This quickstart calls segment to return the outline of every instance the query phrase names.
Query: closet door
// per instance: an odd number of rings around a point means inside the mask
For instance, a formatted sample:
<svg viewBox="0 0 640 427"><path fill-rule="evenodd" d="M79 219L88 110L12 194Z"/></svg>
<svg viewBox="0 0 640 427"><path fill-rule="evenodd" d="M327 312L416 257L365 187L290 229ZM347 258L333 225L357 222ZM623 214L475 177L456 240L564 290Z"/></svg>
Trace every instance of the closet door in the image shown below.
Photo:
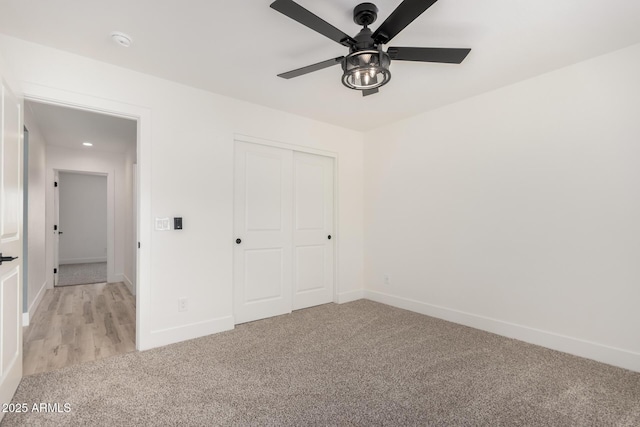
<svg viewBox="0 0 640 427"><path fill-rule="evenodd" d="M299 152L294 152L293 159L294 192L293 207L294 211L293 240L293 267L294 273L293 288L293 310L332 302L334 298L334 270L333 201L333 158Z"/></svg>
<svg viewBox="0 0 640 427"><path fill-rule="evenodd" d="M235 147L234 248L234 311L235 323L242 323L292 312L292 179L293 151L237 141Z"/></svg>

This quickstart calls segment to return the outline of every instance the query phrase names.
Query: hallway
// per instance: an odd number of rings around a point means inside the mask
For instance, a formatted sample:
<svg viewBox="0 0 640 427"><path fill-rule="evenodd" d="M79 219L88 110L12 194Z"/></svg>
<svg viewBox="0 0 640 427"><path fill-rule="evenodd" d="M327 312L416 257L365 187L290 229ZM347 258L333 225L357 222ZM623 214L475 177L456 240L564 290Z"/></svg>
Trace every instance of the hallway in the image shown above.
<svg viewBox="0 0 640 427"><path fill-rule="evenodd" d="M31 323L24 332L24 375L50 371L83 362L97 360L135 350L135 298L123 283L100 283L87 285L68 286L47 290L45 295Z"/></svg>

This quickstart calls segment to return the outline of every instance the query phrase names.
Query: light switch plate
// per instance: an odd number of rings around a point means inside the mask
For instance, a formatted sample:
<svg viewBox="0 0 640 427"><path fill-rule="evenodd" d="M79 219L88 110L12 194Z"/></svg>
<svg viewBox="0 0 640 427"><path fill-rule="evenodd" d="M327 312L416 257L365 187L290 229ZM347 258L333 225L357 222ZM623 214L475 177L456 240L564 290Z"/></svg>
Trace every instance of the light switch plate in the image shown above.
<svg viewBox="0 0 640 427"><path fill-rule="evenodd" d="M156 217L155 220L155 230L158 231L166 231L170 230L170 222L169 218L162 218Z"/></svg>

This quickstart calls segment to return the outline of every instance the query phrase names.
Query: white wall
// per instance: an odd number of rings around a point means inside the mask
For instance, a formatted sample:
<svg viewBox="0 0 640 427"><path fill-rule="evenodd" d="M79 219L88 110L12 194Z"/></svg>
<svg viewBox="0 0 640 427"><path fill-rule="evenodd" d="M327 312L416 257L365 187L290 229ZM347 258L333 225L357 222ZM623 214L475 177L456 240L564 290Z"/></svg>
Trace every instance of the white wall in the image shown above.
<svg viewBox="0 0 640 427"><path fill-rule="evenodd" d="M232 297L233 201L233 142L235 133L338 153L338 194L337 242L338 264L337 277L341 302L362 296L363 240L363 172L362 157L363 141L360 133L210 93L1 35L0 50L10 60L26 91L43 93L52 88L63 91L67 98L79 99L78 94L148 109L152 151L139 153L138 162L141 171L150 171L150 192L141 196L151 204L151 216L144 221L150 225L152 217L170 217L180 215L185 219L183 231L155 232L141 229L140 233L150 233L150 240L141 240L143 254L148 250L150 275L147 283L138 283L139 299L146 309L140 330L143 348L165 344L227 329L233 327ZM179 297L188 297L189 311L178 312Z"/></svg>
<svg viewBox="0 0 640 427"><path fill-rule="evenodd" d="M46 149L47 199L46 213L48 230L53 230L54 220L53 188L54 176L54 171L67 171L103 174L107 175L107 260L108 264L107 277L108 282L123 282L125 231L125 203L126 191L124 187L124 155L119 153L103 152L92 150L72 149L48 145ZM47 234L47 271L53 272L53 234Z"/></svg>
<svg viewBox="0 0 640 427"><path fill-rule="evenodd" d="M367 297L640 371L640 77L640 44L442 108L368 133L365 154L365 277ZM390 284L384 284L384 274L390 275Z"/></svg>
<svg viewBox="0 0 640 427"><path fill-rule="evenodd" d="M107 177L103 175L86 174L59 172L59 230L63 233L59 238L59 264L67 264L101 262L107 262Z"/></svg>
<svg viewBox="0 0 640 427"><path fill-rule="evenodd" d="M46 167L45 150L46 142L39 129L30 108L25 108L24 121L25 125L29 131L29 143L28 204L29 208L28 217L28 274L27 307L30 319L34 314L47 286L47 277L45 244L46 228L44 212L45 212L45 171Z"/></svg>

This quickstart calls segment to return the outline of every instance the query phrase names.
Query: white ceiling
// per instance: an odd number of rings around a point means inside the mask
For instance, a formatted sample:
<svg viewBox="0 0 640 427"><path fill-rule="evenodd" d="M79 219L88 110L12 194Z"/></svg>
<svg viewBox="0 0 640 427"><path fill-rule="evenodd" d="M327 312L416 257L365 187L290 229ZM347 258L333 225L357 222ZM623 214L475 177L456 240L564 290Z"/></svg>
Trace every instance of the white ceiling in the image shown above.
<svg viewBox="0 0 640 427"><path fill-rule="evenodd" d="M86 111L29 101L25 101L25 107L32 111L39 130L46 141L47 145L57 146L76 149L124 153L134 148L137 140L137 121ZM82 146L82 142L90 142L94 145L90 147Z"/></svg>
<svg viewBox="0 0 640 427"><path fill-rule="evenodd" d="M347 49L269 8L270 0L223 1L219 0L1 0L0 5L0 32L13 36L251 102L359 130L378 126L640 42L640 0L440 0L392 41L391 46L468 47L473 50L462 65L412 63L396 61L391 64L392 80L379 94L364 98L357 92L346 89L340 82L341 69L337 66L291 80L277 79L276 74L345 54ZM352 20L352 9L360 0L296 0L300 4L352 36L361 29ZM401 0L375 0L380 12L374 29L394 10ZM135 43L127 50L112 43L108 35L115 30L131 34Z"/></svg>

